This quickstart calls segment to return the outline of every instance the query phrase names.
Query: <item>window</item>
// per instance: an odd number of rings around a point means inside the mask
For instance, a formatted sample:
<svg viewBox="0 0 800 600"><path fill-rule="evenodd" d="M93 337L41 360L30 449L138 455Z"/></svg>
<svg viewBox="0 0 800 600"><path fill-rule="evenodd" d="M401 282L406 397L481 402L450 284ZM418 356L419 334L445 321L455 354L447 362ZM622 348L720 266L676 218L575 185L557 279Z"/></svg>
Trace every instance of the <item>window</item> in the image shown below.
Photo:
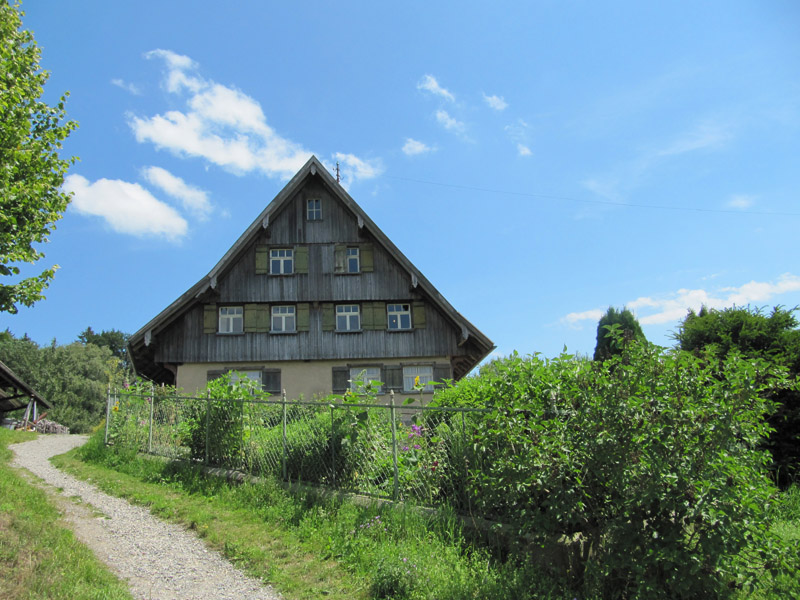
<svg viewBox="0 0 800 600"><path fill-rule="evenodd" d="M293 274L293 249L272 249L270 252L270 274Z"/></svg>
<svg viewBox="0 0 800 600"><path fill-rule="evenodd" d="M414 387L416 382L416 378L419 377L419 384L427 384L424 388L424 392L432 392L434 389L430 383L433 379L433 366L405 366L403 369L403 392L410 392L415 391Z"/></svg>
<svg viewBox="0 0 800 600"><path fill-rule="evenodd" d="M364 394L368 385L373 382L381 382L381 371L380 367L355 367L350 369L350 389L357 394ZM371 388L376 393L381 395L382 391L381 386Z"/></svg>
<svg viewBox="0 0 800 600"><path fill-rule="evenodd" d="M412 325L411 316L411 309L410 304L387 304L388 326L388 330L410 330Z"/></svg>
<svg viewBox="0 0 800 600"><path fill-rule="evenodd" d="M307 221L317 221L322 219L321 203L321 199L317 198L307 200Z"/></svg>
<svg viewBox="0 0 800 600"><path fill-rule="evenodd" d="M272 306L272 324L271 333L293 333L296 331L295 312L295 306Z"/></svg>
<svg viewBox="0 0 800 600"><path fill-rule="evenodd" d="M234 334L243 333L243 306L226 306L219 308L218 332L225 334Z"/></svg>
<svg viewBox="0 0 800 600"><path fill-rule="evenodd" d="M346 265L347 273L360 273L360 259L359 248L355 247L347 247L346 250Z"/></svg>
<svg viewBox="0 0 800 600"><path fill-rule="evenodd" d="M360 331L361 327L360 318L360 307L356 304L351 305L336 305L336 330L340 332L355 331Z"/></svg>
<svg viewBox="0 0 800 600"><path fill-rule="evenodd" d="M237 371L232 371L230 381L232 385L241 382L239 381L245 382L249 380L254 382L258 385L256 389L261 389L262 385L262 372L259 370L250 371L250 370Z"/></svg>

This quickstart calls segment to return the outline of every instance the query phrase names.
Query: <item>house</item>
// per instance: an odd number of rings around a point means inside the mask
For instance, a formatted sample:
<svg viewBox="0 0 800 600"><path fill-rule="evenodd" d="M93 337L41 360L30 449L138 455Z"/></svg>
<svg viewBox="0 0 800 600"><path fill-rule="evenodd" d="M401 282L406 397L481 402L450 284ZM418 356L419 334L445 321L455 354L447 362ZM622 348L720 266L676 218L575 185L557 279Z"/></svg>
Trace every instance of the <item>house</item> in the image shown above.
<svg viewBox="0 0 800 600"><path fill-rule="evenodd" d="M235 369L260 383L265 391L278 395L283 389L291 399L345 391L355 378L384 382L378 393L410 391L417 376L423 382L462 378L494 349L493 343L452 307L365 213L316 157L312 157L244 232L210 272L131 337L128 351L137 374L159 383L175 384L189 394L204 387L208 380Z"/></svg>

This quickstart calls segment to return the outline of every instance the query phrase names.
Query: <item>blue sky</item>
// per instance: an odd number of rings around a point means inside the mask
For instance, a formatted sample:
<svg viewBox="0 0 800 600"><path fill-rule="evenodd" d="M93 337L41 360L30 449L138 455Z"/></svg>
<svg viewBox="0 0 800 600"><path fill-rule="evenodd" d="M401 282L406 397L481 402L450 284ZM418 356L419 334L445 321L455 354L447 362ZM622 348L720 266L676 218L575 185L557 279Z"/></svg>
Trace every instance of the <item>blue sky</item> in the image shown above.
<svg viewBox="0 0 800 600"><path fill-rule="evenodd" d="M348 192L458 310L495 342L498 354L593 352L597 321L608 305L631 307L649 339L664 346L689 307L800 305L800 4L793 2L531 2L441 3L135 2L27 0L24 26L34 32L51 76L45 95L52 102L69 89L68 114L81 125L68 141L63 154L80 156L64 185L76 195L36 267L61 265L45 301L0 318L0 327L43 343L72 341L86 327L134 332L205 275L312 152L328 166L339 162Z"/></svg>

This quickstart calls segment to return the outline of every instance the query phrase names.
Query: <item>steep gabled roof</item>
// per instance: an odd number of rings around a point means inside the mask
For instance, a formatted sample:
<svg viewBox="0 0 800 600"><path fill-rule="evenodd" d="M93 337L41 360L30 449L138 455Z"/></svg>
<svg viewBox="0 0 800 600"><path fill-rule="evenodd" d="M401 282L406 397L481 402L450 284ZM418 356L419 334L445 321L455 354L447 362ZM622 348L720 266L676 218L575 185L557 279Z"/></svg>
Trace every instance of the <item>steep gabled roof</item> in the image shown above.
<svg viewBox="0 0 800 600"><path fill-rule="evenodd" d="M151 342L153 338L205 294L216 287L218 278L236 261L238 257L256 238L262 229L266 229L270 222L295 195L309 177L318 176L334 196L352 212L357 220L359 228L365 229L401 266L410 276L413 287L420 289L461 332L461 344L471 340L482 355L469 368L481 361L494 347L493 343L453 307L380 229L314 155L313 155L243 233L208 274L129 338L129 354L138 373L158 380L163 369L153 363Z"/></svg>

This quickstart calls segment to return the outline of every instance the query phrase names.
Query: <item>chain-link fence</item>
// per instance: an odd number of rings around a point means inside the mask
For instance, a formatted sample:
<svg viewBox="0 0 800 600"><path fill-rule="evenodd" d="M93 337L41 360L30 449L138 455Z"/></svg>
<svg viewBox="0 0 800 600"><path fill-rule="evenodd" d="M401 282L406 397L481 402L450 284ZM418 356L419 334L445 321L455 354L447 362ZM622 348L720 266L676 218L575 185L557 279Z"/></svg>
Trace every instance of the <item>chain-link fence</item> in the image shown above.
<svg viewBox="0 0 800 600"><path fill-rule="evenodd" d="M248 398L220 400L212 398L175 396L155 388L149 394L109 393L106 444L123 444L154 455L191 460L210 466L244 471L257 476L271 476L290 482L303 482L384 498L411 500L431 505L443 502L465 509L469 507L471 483L469 473L484 458L473 450L475 420L487 411L479 409L395 405L393 395L388 405L344 402L312 402Z"/></svg>

